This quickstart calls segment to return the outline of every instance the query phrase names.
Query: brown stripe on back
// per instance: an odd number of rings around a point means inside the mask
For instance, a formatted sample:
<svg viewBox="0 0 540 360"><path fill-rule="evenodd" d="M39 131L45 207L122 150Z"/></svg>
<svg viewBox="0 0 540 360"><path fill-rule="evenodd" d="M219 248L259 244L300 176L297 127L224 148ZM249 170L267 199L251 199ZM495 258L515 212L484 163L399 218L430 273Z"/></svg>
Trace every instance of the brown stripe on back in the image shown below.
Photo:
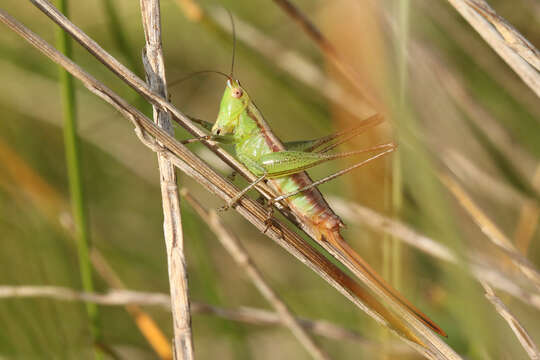
<svg viewBox="0 0 540 360"><path fill-rule="evenodd" d="M285 149L282 143L277 138L273 133L267 124L262 117L259 110L255 106L252 102L246 109L248 116L256 123L262 134L267 144L273 152L281 151Z"/></svg>

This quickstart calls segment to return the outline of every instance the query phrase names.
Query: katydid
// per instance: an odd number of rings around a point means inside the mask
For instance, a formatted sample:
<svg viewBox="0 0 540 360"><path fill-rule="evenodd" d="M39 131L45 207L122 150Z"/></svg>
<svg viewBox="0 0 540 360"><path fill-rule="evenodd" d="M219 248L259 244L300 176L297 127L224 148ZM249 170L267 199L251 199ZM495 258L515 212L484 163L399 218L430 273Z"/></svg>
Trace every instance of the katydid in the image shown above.
<svg viewBox="0 0 540 360"><path fill-rule="evenodd" d="M394 289L379 275L348 245L340 234L340 229L345 225L330 207L316 186L332 179L393 151L396 146L392 143L386 143L363 150L334 154L326 154L331 149L368 128L382 122L382 118L376 115L364 121L360 126L348 131L309 141L299 141L283 144L274 134L244 88L240 85L239 81L228 76L226 87L221 102L216 122L210 128L210 123L194 119L204 127L211 130L212 135L203 138L234 145L236 156L257 178L225 206L233 206L248 190L261 181L266 181L279 196L270 202L284 201L297 218L315 234L318 241L329 243L349 259L371 282L370 286L375 286L399 303L421 322L442 336L447 336L444 331ZM304 170L328 161L377 150L380 152L369 158L314 183ZM386 320L397 329L404 329L395 318L391 317ZM361 298L365 298L361 288L356 287L352 290ZM187 143L204 139L189 139Z"/></svg>
<svg viewBox="0 0 540 360"><path fill-rule="evenodd" d="M361 150L328 155L328 151L357 135L365 130L382 122L382 117L378 115L373 116L351 130L338 133L314 140L283 143L274 134L258 109L238 80L233 78L234 60L234 41L233 44L233 60L230 75L217 71L212 71L227 77L226 86L222 97L216 122L212 124L202 120L192 119L205 128L211 131L211 135L198 139L188 139L184 143L202 140L210 140L234 145L236 156L257 178L228 203L225 208L234 206L246 192L262 181L266 181L278 196L270 201L270 207L276 202L285 203L291 211L316 238L320 242L327 242L346 257L367 279L366 286L378 289L398 303L407 311L425 325L442 336L447 336L444 331L393 288L379 275L348 245L340 234L340 229L345 225L330 207L316 186L349 172L395 150L395 143L387 143ZM311 180L305 170L328 161L369 152L379 152L365 160L315 182ZM401 320L384 310L384 306L370 296L361 288L355 284L350 286L350 290L380 314L395 329L405 333L413 341L423 345L414 335L408 333Z"/></svg>

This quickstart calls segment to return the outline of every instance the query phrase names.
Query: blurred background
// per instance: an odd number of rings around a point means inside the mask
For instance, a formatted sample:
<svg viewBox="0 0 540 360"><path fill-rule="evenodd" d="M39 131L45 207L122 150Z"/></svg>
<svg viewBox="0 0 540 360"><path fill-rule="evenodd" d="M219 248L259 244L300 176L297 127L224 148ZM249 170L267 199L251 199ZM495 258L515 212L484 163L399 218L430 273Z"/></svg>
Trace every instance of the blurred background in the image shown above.
<svg viewBox="0 0 540 360"><path fill-rule="evenodd" d="M294 4L317 25L355 76L344 76L330 55L324 52L273 1L162 0L163 47L169 83L200 70L230 71L232 40L226 8L235 16L237 39L235 72L278 136L285 141L311 139L350 127L378 111L385 114L386 122L338 148L342 152L390 141L400 144L397 152L320 187L348 226L344 237L386 278L448 332L447 344L468 359L527 359L527 354L505 321L486 298L476 276L485 279L534 340L540 341L540 288L537 275L515 265L528 259L532 267L540 262L538 223L540 192L540 103L535 95L446 1L294 0ZM0 31L0 235L0 286L45 285L82 289L70 207L69 184L62 131L63 112L58 67L5 27ZM77 122L81 141L81 164L96 292L104 292L121 284L131 290L168 293L168 278L162 227L162 213L156 157L136 137L129 122L75 81ZM328 321L352 331L356 335L338 339L315 335L316 342L336 359L421 359L308 269L232 211L219 214L225 225L234 231L270 284L298 316ZM0 359L84 359L93 357L90 323L83 303L41 298L0 298ZM182 211L191 301L233 310L243 306L272 310L203 221L184 200ZM198 359L309 359L309 355L285 326L246 324L210 314L193 314L194 351ZM70 1L70 19L140 77L144 78L140 56L144 42L138 1L125 0ZM170 312L157 307L98 306L100 341L121 359L162 359L134 321L142 310L169 340L172 336ZM214 122L224 85L222 77L208 74L193 77L169 88L171 100L182 112ZM534 0L491 1L490 5L534 44L540 44L540 3ZM82 67L150 116L151 107L76 43L72 57ZM28 2L4 0L1 7L53 45L57 26ZM224 204L181 173L178 181L209 210ZM232 172L200 144L189 146L226 176ZM316 180L346 166L354 160L331 162L309 172ZM376 221L378 215L393 218L406 227L401 236L388 234L388 221ZM177 138L188 138L186 131L177 128ZM426 237L433 241L419 250ZM237 178L235 184L245 186L245 180Z"/></svg>

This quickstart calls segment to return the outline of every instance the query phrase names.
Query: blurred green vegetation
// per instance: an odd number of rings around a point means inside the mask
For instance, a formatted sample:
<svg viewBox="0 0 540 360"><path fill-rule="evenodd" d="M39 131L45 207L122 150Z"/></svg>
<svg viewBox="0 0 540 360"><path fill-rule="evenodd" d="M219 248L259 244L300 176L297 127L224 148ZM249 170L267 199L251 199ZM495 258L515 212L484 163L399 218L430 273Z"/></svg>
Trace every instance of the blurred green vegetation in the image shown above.
<svg viewBox="0 0 540 360"><path fill-rule="evenodd" d="M422 46L423 51L410 51L405 106L396 114L397 72L403 58L395 55L394 37L369 2L346 0L335 1L299 0L294 2L317 24L388 108L389 120L384 126L370 131L342 149L359 148L395 138L399 143L403 183L401 221L463 255L472 250L483 252L493 267L520 277L437 179L440 172L453 174L492 221L511 239L526 246L528 259L534 264L540 263L539 235L535 229L528 237L518 236L520 220L527 214L530 227L538 222L538 213L525 213L527 203L537 209L540 190L536 163L540 153L540 101L446 2L410 1L409 43ZM81 289L74 239L64 225L69 195L61 125L60 85L56 66L5 27L0 33L0 110L3 115L0 124L0 285L52 285ZM129 289L168 293L168 284L157 169L154 155L136 139L128 122L76 82L79 130L82 140L82 165L93 247L100 251ZM449 345L468 359L526 359L526 355L507 325L483 297L483 289L471 279L468 267L451 265L402 244L401 291L447 331ZM239 40L235 71L279 137L286 141L314 138L351 125L370 111L354 116L326 100L319 90L309 87L280 69L278 56L269 59ZM230 210L221 217L237 234L271 284L299 316L332 321L357 331L373 342L395 340L328 285ZM92 357L89 322L83 304L44 299L0 299L0 358L17 359L50 358L82 359ZM191 299L230 308L242 306L270 308L201 220L185 203L182 209ZM196 356L200 359L308 359L308 355L286 328L238 324L211 315L193 316ZM231 38L227 32L187 19L175 0L162 0L163 44L168 78L170 82L195 71L210 69L228 71L231 59ZM144 43L138 1L97 0L71 3L71 21L144 79L139 54ZM205 9L223 7L270 38L300 54L358 98L318 49L273 2L200 0ZM323 192L366 205L384 213L393 213L387 205L391 163L387 158L320 187ZM126 359L152 359L157 357L123 307L100 307L103 342ZM170 89L172 102L187 114L213 121L224 85L221 77L201 74ZM535 44L540 43L538 3L525 0L512 1L492 0L491 5ZM152 108L76 43L73 58L81 66L149 115ZM344 236L376 268L381 270L384 236L361 225L349 222ZM2 8L53 44L55 25L28 2L4 0ZM315 338L335 359L384 358L378 346L319 338ZM500 291L499 295L536 341L540 341L540 310ZM180 186L186 186L209 209L222 204L181 173ZM151 307L145 308L169 339L172 335L170 313ZM345 166L346 161L319 167L310 172L316 179ZM491 120L510 140L510 149L488 129ZM459 84L468 102L452 93L448 76ZM477 173L450 161L460 156L482 172ZM392 16L394 2L389 0L374 5ZM110 286L95 272L96 290L105 292ZM213 164L219 163L198 144L192 148ZM386 358L417 359L416 354L386 356ZM186 138L186 132L178 128L177 137ZM470 103L484 112L471 111ZM391 123L400 131L392 135Z"/></svg>

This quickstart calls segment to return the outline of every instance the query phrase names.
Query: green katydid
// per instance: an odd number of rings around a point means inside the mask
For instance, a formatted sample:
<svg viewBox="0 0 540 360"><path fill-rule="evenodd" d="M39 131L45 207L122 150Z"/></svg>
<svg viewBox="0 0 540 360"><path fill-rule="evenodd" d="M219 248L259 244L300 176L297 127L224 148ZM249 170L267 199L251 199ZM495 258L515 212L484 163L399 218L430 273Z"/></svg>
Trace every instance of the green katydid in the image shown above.
<svg viewBox="0 0 540 360"><path fill-rule="evenodd" d="M395 150L395 143L387 143L362 150L328 155L329 150L359 134L369 127L382 123L383 117L376 115L366 120L356 128L314 140L283 143L276 137L264 119L262 115L238 80L233 78L234 50L231 75L215 71L227 78L225 90L222 97L216 123L211 123L195 119L197 123L211 131L211 135L198 139L188 139L184 143L202 140L210 140L234 145L236 156L257 178L228 203L225 207L234 206L246 192L262 181L266 181L278 196L270 201L270 205L278 201L287 205L291 211L315 236L317 241L327 242L351 261L360 272L366 276L369 287L378 289L398 303L417 319L442 336L447 336L444 331L394 289L367 264L345 241L340 233L340 228L345 225L330 207L316 186L333 179ZM307 174L305 170L328 161L374 151L379 152L365 160L315 182ZM380 310L382 316L396 329L407 334L411 340L421 344L417 338L406 330L401 321L385 312ZM367 295L364 290L357 286L351 286L350 290L361 299L366 299ZM371 299L368 305L379 310L384 306Z"/></svg>

